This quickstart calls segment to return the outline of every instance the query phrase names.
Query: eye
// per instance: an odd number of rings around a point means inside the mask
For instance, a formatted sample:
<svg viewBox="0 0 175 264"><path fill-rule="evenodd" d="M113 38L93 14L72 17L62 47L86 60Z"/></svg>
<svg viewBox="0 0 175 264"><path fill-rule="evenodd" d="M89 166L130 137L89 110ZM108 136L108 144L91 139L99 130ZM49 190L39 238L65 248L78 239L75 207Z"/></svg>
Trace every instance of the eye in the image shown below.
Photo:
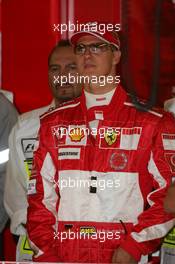
<svg viewBox="0 0 175 264"><path fill-rule="evenodd" d="M91 47L91 51L94 53L100 53L105 51L108 50L109 45L105 43L95 43L97 44L92 44Z"/></svg>
<svg viewBox="0 0 175 264"><path fill-rule="evenodd" d="M73 70L77 69L77 67L75 63L71 63L73 64L70 64L67 66L68 70Z"/></svg>
<svg viewBox="0 0 175 264"><path fill-rule="evenodd" d="M79 45L75 46L75 53L78 54L84 53L85 50L85 46L83 45Z"/></svg>
<svg viewBox="0 0 175 264"><path fill-rule="evenodd" d="M90 47L91 51L95 53L99 52L100 51L100 47L94 44L93 43Z"/></svg>
<svg viewBox="0 0 175 264"><path fill-rule="evenodd" d="M53 73L56 72L58 72L60 70L59 66L58 66L54 65L56 66L51 66L49 67L49 71Z"/></svg>

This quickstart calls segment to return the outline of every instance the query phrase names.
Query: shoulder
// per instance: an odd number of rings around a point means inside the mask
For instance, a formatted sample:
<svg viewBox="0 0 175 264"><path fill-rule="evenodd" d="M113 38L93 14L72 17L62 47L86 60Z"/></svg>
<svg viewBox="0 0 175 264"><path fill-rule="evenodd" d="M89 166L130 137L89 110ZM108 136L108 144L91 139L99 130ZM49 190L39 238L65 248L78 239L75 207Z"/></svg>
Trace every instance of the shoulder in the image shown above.
<svg viewBox="0 0 175 264"><path fill-rule="evenodd" d="M157 107L153 107L150 109L144 111L138 110L134 103L132 103L130 98L129 95L127 99L124 103L125 106L131 108L136 113L137 119L138 120L139 120L148 124L151 124L157 131L166 130L173 131L174 134L175 128L175 119L172 113L166 112L163 108ZM140 101L143 105L147 102L145 100L140 99Z"/></svg>
<svg viewBox="0 0 175 264"><path fill-rule="evenodd" d="M12 134L15 134L15 137L20 138L20 137L31 136L35 136L39 128L40 122L40 116L44 113L49 109L49 106L45 106L45 107L38 108L28 112L21 114L18 118L18 120L12 131Z"/></svg>
<svg viewBox="0 0 175 264"><path fill-rule="evenodd" d="M22 114L19 116L19 121L22 122L28 120L38 118L39 120L39 117L49 110L50 106L48 106L50 105L39 108L33 110Z"/></svg>
<svg viewBox="0 0 175 264"><path fill-rule="evenodd" d="M164 108L165 110L170 112L174 114L175 114L175 98L173 98L166 100L164 103Z"/></svg>
<svg viewBox="0 0 175 264"><path fill-rule="evenodd" d="M68 112L72 113L73 110L80 106L80 97L76 98L72 100L62 103L57 107L48 111L42 115L41 114L40 120L41 118L41 122L45 122L50 121L55 118L55 116L62 114L66 112Z"/></svg>
<svg viewBox="0 0 175 264"><path fill-rule="evenodd" d="M124 105L128 107L128 108L135 109L135 111L139 114L137 115L144 116L150 118L156 119L157 121L163 117L165 113L164 109L160 107L154 107L147 109L146 107L148 102L147 101L147 100L140 98L136 98L136 101L141 104L142 104L142 109L138 107L137 106L134 102L133 103L130 96L128 93L127 99L124 103Z"/></svg>

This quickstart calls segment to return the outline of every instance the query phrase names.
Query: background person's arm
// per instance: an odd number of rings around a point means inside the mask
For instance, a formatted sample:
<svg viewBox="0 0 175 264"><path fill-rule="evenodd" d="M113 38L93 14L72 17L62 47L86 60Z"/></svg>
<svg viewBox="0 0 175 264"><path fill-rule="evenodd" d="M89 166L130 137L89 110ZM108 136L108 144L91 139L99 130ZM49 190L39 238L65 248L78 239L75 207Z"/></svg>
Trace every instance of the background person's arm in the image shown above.
<svg viewBox="0 0 175 264"><path fill-rule="evenodd" d="M24 226L26 224L27 206L28 206L27 199L27 178L24 166L24 156L21 147L17 141L19 130L19 123L17 123L13 129L10 135L9 140L9 160L7 165L6 180L5 185L4 204L7 212L11 220L11 232L16 235L24 235L26 232Z"/></svg>
<svg viewBox="0 0 175 264"><path fill-rule="evenodd" d="M4 207L3 198L5 192L4 188L6 176L6 167L7 165L9 148L8 143L8 138L13 126L17 121L18 114L15 108L11 102L0 92L0 233L3 230L8 219L8 217L6 211Z"/></svg>

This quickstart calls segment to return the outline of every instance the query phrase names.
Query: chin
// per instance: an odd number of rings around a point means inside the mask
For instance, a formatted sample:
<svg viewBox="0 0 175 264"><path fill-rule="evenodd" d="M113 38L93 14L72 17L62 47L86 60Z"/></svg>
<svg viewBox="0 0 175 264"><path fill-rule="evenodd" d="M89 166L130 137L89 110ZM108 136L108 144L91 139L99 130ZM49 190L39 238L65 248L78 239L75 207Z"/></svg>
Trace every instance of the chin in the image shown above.
<svg viewBox="0 0 175 264"><path fill-rule="evenodd" d="M84 74L83 72L82 76L86 76L90 77L94 76L98 76L98 74L97 74L93 71L84 71Z"/></svg>
<svg viewBox="0 0 175 264"><path fill-rule="evenodd" d="M68 94L66 95L67 94L60 96L60 99L64 101L73 99L74 97L74 95L72 94Z"/></svg>

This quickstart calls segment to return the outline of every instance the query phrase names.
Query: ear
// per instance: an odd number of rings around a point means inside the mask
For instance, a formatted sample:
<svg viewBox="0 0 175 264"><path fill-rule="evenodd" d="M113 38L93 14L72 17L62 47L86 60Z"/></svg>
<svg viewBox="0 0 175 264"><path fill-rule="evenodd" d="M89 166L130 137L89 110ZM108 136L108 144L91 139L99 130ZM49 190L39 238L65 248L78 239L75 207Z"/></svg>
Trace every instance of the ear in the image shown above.
<svg viewBox="0 0 175 264"><path fill-rule="evenodd" d="M119 50L115 50L117 51L113 51L113 65L117 65L119 63L121 56L121 51Z"/></svg>

